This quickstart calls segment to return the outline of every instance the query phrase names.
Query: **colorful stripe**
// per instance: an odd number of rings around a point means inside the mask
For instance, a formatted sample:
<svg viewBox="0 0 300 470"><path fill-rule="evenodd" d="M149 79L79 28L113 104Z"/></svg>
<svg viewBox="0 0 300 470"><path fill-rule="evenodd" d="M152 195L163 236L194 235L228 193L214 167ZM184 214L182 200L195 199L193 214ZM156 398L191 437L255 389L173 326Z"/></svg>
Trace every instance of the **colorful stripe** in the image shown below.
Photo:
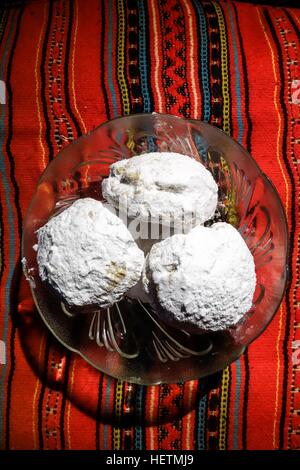
<svg viewBox="0 0 300 470"><path fill-rule="evenodd" d="M220 39L220 56L222 83L222 125L224 132L230 134L231 130L230 88L230 84L228 64L228 52L227 35L224 14L220 5L215 2L212 2L217 16ZM220 393L220 408L219 425L218 448L225 451L227 443L226 437L227 433L227 425L229 401L230 379L230 370L228 366L223 372Z"/></svg>
<svg viewBox="0 0 300 470"><path fill-rule="evenodd" d="M116 96L116 93L113 82L113 67L112 60L113 54L112 56L113 38L113 20L112 13L113 11L112 0L108 0L108 52L107 56L108 70L108 78L109 90L112 98L113 106L113 117L118 117L118 108ZM105 4L103 1L103 10ZM104 14L103 17L104 19Z"/></svg>
<svg viewBox="0 0 300 470"><path fill-rule="evenodd" d="M115 386L115 396L114 413L118 424L117 425L113 427L113 449L116 450L120 450L121 448L121 430L120 426L122 414L123 387L124 385L122 381L117 381L116 385Z"/></svg>
<svg viewBox="0 0 300 470"><path fill-rule="evenodd" d="M211 96L209 78L209 70L208 65L209 59L208 36L206 17L202 5L197 0L193 0L199 23L200 45L200 51L199 72L201 79L201 92L203 96L202 105L202 120L208 122L210 121L211 113L211 109L210 105L211 101Z"/></svg>
<svg viewBox="0 0 300 470"><path fill-rule="evenodd" d="M238 359L235 364L236 378L235 376L236 382L235 392L234 407L234 415L233 420L234 424L233 435L233 447L234 451L239 449L239 431L240 433L239 424L239 410L241 394L241 363L240 359Z"/></svg>
<svg viewBox="0 0 300 470"><path fill-rule="evenodd" d="M111 386L114 381L111 377L107 376L106 380L105 389L105 399L104 403L103 412L104 416L109 416L110 412L110 406ZM105 423L103 430L103 445L102 450L107 450L111 449L111 446L109 445L108 438L109 425Z"/></svg>
<svg viewBox="0 0 300 470"><path fill-rule="evenodd" d="M141 91L143 99L143 108L144 112L150 112L152 108L150 96L149 92L149 88L147 76L147 49L146 36L147 32L146 27L146 19L145 14L146 10L145 7L144 0L138 0L137 5L138 5L139 31L139 45L138 43L139 51L139 65L141 84Z"/></svg>
<svg viewBox="0 0 300 470"><path fill-rule="evenodd" d="M230 375L230 367L225 367L227 368L223 371L222 378L222 389L220 407L220 412L219 435L219 450L226 450L227 438L227 421L229 397Z"/></svg>
<svg viewBox="0 0 300 470"><path fill-rule="evenodd" d="M155 111L159 112L163 112L164 108L162 102L162 94L160 88L160 72L161 60L160 62L161 49L159 41L159 25L158 12L156 6L155 0L150 0L150 6L151 16L149 15L152 20L152 26L154 57L154 89L156 96L157 101L155 104Z"/></svg>
<svg viewBox="0 0 300 470"><path fill-rule="evenodd" d="M5 156L3 152L4 138L6 134L5 129L6 105L1 105L0 108L1 117L0 122L0 168L2 183L5 194L5 201L7 213L7 225L9 229L8 244L8 270L5 288L4 292L5 292L4 302L5 306L3 313L2 340L6 345L8 332L8 321L10 310L10 291L12 282L16 252L16 242L14 216L11 187L9 181L9 176L7 172L6 165ZM14 32L16 31L16 23L19 19L15 11L13 11L10 18L10 23L8 29L8 35L5 44L0 66L0 77L4 77L4 72L6 64L7 56L9 56L9 46L11 42L14 46L15 44L16 35L12 41ZM4 386L5 382L7 365L5 364L1 366L0 379L0 448L2 448L3 413L5 392ZM11 51L14 49L11 45ZM8 82L6 82L6 87L8 86Z"/></svg>
<svg viewBox="0 0 300 470"><path fill-rule="evenodd" d="M143 450L144 446L143 445L143 425L142 427L143 419L143 412L145 393L145 386L137 385L136 390L136 395L135 412L137 423L135 427L135 441L134 446L135 450Z"/></svg>
<svg viewBox="0 0 300 470"><path fill-rule="evenodd" d="M228 53L227 36L225 22L223 13L221 8L219 4L213 2L218 18L220 38L221 52L221 62L222 84L222 88L223 102L222 106L223 120L223 124L222 126L225 133L230 134L231 130L230 121L230 86L229 81L228 58Z"/></svg>
<svg viewBox="0 0 300 470"><path fill-rule="evenodd" d="M235 22L233 16L232 9L232 5L227 4L227 10L229 14L232 43L234 55L235 86L236 96L237 119L238 129L237 139L240 144L244 143L243 142L244 134L244 127L242 113L241 79L240 78L240 67L238 54L237 41L237 36L235 28ZM233 448L238 450L239 446L238 442L239 428L239 413L240 401L241 389L240 391L241 383L241 366L240 359L238 359L235 364L235 388L234 411L233 422L234 426L233 431Z"/></svg>
<svg viewBox="0 0 300 470"><path fill-rule="evenodd" d="M285 76L283 56L282 51L278 37L269 13L265 8L264 10L264 16L270 31L272 39L274 43L278 59L278 68L281 86L279 96L279 100L283 116L283 128L282 151L282 155L290 181L292 190L290 197L291 201L290 208L290 233L289 256L289 265L293 266L295 242L296 218L296 210L295 192L296 185L294 176L287 153L288 113L285 98ZM285 426L287 402L288 385L290 366L290 348L289 346L291 330L290 326L291 322L292 306L290 301L294 282L293 274L290 272L290 280L286 294L287 309L286 316L284 338L282 347L283 357L283 367L282 398L282 405L280 421L279 448L283 449L285 440Z"/></svg>
<svg viewBox="0 0 300 470"><path fill-rule="evenodd" d="M237 114L238 128L238 132L237 139L240 144L243 142L244 126L243 122L241 104L241 93L240 72L240 68L238 54L237 45L236 30L235 32L234 21L231 6L227 3L227 10L229 14L230 21L230 25L232 41L233 53L234 59L235 81L236 100L237 100L236 104Z"/></svg>
<svg viewBox="0 0 300 470"><path fill-rule="evenodd" d="M198 402L197 419L196 436L197 450L205 450L206 448L206 434L205 430L206 424L206 417L207 401L207 397L201 380L200 383L200 391L202 396L198 397Z"/></svg>
<svg viewBox="0 0 300 470"><path fill-rule="evenodd" d="M300 118L300 114L299 107L293 103L292 91L293 83L298 79L299 73L299 50L292 39L295 37L300 41L300 31L293 18L286 9L284 11L287 22L291 25L291 29L284 27L279 20L279 16L275 14L275 24L280 39L286 65L287 85L287 102L290 106L290 114L294 117L286 123L290 128L291 136L290 140L291 150L291 159L295 175L295 180L298 188L300 183L299 172L299 159L297 158L299 139L299 129L297 129L296 120ZM298 433L300 425L295 419L298 414L299 408L299 398L300 394L299 391L292 394L288 408L289 409L288 428L287 445L288 449L293 449L300 448L300 438ZM297 314L300 305L296 303L292 309L291 315L293 323L292 335L290 337L292 341L288 344L289 340L287 335L285 339L289 358L292 350L293 357L298 348L297 345L300 337L298 333L300 324L300 320ZM300 262L300 248L299 243L295 243L294 248L295 274L294 283L291 283L292 298L296 299L300 283L300 272L299 268ZM292 390L296 390L296 385L300 378L300 373L298 361L292 361L292 367L291 378ZM299 225L299 203L300 199L298 196L298 210L295 206L296 213L293 214ZM284 442L281 443L283 448Z"/></svg>
<svg viewBox="0 0 300 470"><path fill-rule="evenodd" d="M118 24L118 29L117 52L117 76L120 93L121 96L123 113L126 115L130 115L130 104L125 72L125 56L126 58L125 49L125 13L123 0L117 0Z"/></svg>

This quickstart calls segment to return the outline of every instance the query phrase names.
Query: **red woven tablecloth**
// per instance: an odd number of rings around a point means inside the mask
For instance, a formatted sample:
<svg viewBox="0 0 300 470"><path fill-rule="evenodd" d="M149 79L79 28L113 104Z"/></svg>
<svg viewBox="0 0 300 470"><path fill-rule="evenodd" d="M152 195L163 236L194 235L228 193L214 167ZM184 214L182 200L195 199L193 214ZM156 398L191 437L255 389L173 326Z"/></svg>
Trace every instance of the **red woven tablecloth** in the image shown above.
<svg viewBox="0 0 300 470"><path fill-rule="evenodd" d="M1 143L0 147L1 245L0 339L1 352L0 383L0 447L12 449L257 449L300 448L300 327L299 235L300 101L300 10L257 7L243 3L189 0L62 0L52 1L32 0L19 7L2 10L0 16ZM172 385L145 387L119 382L95 371L76 355L68 352L47 333L32 305L27 287L20 273L20 243L23 218L38 178L50 160L69 142L108 119L141 111L156 111L205 120L223 129L246 146L279 191L288 219L290 234L290 282L283 302L270 326L231 367L209 378ZM6 101L3 91L6 85Z"/></svg>

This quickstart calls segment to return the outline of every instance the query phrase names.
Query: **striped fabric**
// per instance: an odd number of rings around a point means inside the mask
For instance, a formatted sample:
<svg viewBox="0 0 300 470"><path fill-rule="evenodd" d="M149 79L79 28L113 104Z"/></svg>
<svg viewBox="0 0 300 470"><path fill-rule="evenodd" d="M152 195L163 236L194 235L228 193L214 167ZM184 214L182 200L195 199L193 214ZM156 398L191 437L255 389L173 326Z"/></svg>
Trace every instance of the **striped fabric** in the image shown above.
<svg viewBox="0 0 300 470"><path fill-rule="evenodd" d="M0 448L16 449L300 449L300 327L299 233L300 91L300 10L255 6L243 3L191 0L58 0L49 2L29 0L23 6L0 11L0 79L6 83L6 104L1 101L0 164L0 262L0 336L2 353L0 371ZM97 372L76 355L68 352L48 334L32 305L27 286L20 272L20 244L23 218L38 178L49 161L69 142L108 119L141 111L155 111L204 120L222 128L246 147L278 189L287 214L290 232L290 282L283 302L270 326L239 360L223 371L206 379L175 384L146 387L123 383Z"/></svg>

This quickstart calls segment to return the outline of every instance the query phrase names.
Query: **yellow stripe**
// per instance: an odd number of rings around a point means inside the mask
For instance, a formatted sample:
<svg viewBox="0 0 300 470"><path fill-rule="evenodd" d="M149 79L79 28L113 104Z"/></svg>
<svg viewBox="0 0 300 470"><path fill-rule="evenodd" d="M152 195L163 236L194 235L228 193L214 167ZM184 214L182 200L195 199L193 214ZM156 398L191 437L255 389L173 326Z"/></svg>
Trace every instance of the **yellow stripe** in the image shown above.
<svg viewBox="0 0 300 470"><path fill-rule="evenodd" d="M278 414L279 392L279 387L280 365L280 341L282 329L283 319L283 308L281 304L280 308L279 327L279 331L276 344L276 356L277 360L276 381L275 402L274 418L273 427L273 432L272 436L273 448L277 450L276 435L277 420Z"/></svg>
<svg viewBox="0 0 300 470"><path fill-rule="evenodd" d="M186 440L184 450L192 450L193 437L194 431L191 426L191 419L193 411L190 411L192 407L192 399L193 389L195 385L196 381L197 380L193 380L189 382L188 387L188 401L187 408L188 410L186 422Z"/></svg>
<svg viewBox="0 0 300 470"><path fill-rule="evenodd" d="M154 48L153 48L155 56L155 60L154 64L155 64L154 72L155 86L157 93L158 98L158 102L157 111L159 112L163 112L162 102L162 98L160 92L159 83L160 85L159 74L159 70L160 58L159 54L162 52L158 50L158 38L157 17L156 10L154 0L152 0L151 3L151 13L150 17L152 17L153 24L154 40Z"/></svg>
<svg viewBox="0 0 300 470"><path fill-rule="evenodd" d="M154 450L154 444L155 446L154 437L154 431L155 433L154 426L154 410L155 398L155 394L157 387L158 386L152 386L150 387L151 391L150 398L150 402L149 419L151 424L149 429L150 433L150 450Z"/></svg>
<svg viewBox="0 0 300 470"><path fill-rule="evenodd" d="M75 14L75 18L74 39L74 43L72 48L71 46L72 52L72 79L71 81L73 98L74 106L75 109L85 133L87 132L86 126L78 109L77 106L75 91L75 74L74 69L75 55L77 39L78 27L78 0L75 0L75 9L74 7Z"/></svg>
<svg viewBox="0 0 300 470"><path fill-rule="evenodd" d="M229 395L230 372L229 366L223 371L222 380L221 400L220 405L220 413L219 436L219 450L226 450L226 441L227 419L227 410Z"/></svg>
<svg viewBox="0 0 300 470"><path fill-rule="evenodd" d="M42 166L41 170L44 170L46 166L45 155L45 150L42 139L42 134L43 132L41 115L40 104L40 89L39 85L40 81L39 82L38 63L40 54L42 35L43 35L46 17L46 10L48 7L47 3L45 1L44 8L44 13L41 30L38 42L36 59L34 72L35 76L36 90L36 101L37 111L39 126L39 139L42 155L42 162L43 168Z"/></svg>
<svg viewBox="0 0 300 470"><path fill-rule="evenodd" d="M123 388L123 383L122 381L118 381L116 385L115 396L115 414L117 421L118 422L119 422L122 415L122 410ZM113 449L116 450L120 450L121 446L121 431L120 426L117 426L113 428Z"/></svg>
<svg viewBox="0 0 300 470"><path fill-rule="evenodd" d="M217 14L220 34L221 58L222 84L223 106L223 130L229 135L231 131L230 126L230 97L229 82L228 61L228 57L226 35L226 31L224 19L220 6L215 2L213 2L215 9Z"/></svg>
<svg viewBox="0 0 300 470"><path fill-rule="evenodd" d="M277 112L278 118L278 125L277 142L276 155L277 159L285 184L286 197L285 198L285 209L287 214L289 205L288 196L289 193L287 180L281 163L280 154L280 139L282 124L282 120L281 115L279 111L278 104L278 95L280 84L278 81L276 69L274 52L269 38L264 25L262 21L261 14L259 9L257 6L257 12L260 23L271 53L273 72L275 84L274 91L274 105ZM283 309L281 305L280 309L279 330L277 338L276 347L277 364L276 379L275 406L274 414L273 431L273 447L276 448L276 429L278 417L279 389L279 379L281 367L280 360L280 349L279 347L282 334L283 313Z"/></svg>
<svg viewBox="0 0 300 470"><path fill-rule="evenodd" d="M118 10L118 33L117 56L117 77L120 89L121 96L123 109L125 115L130 115L130 104L126 82L125 77L125 63L124 59L125 55L125 16L124 9L123 0L118 0L117 4Z"/></svg>

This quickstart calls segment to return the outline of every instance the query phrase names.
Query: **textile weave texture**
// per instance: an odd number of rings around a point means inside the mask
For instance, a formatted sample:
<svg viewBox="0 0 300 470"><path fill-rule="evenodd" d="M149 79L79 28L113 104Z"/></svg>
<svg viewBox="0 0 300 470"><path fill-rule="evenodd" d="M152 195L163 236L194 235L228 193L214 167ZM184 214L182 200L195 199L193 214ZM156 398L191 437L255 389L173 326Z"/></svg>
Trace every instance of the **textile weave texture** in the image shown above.
<svg viewBox="0 0 300 470"><path fill-rule="evenodd" d="M53 1L31 0L21 6L0 10L0 78L6 85L6 100L1 97L0 168L0 262L0 343L3 351L0 369L0 447L11 449L221 449L300 449L300 302L299 269L300 59L300 10L258 6L243 3L193 0L57 0ZM203 120L221 128L246 147L278 190L288 218L290 238L290 280L283 302L269 327L248 349L241 358L223 371L205 379L158 386L140 386L120 382L94 370L78 356L67 351L49 334L39 319L20 269L20 250L22 223L37 181L46 166L65 145L104 122L117 116L153 111Z"/></svg>

